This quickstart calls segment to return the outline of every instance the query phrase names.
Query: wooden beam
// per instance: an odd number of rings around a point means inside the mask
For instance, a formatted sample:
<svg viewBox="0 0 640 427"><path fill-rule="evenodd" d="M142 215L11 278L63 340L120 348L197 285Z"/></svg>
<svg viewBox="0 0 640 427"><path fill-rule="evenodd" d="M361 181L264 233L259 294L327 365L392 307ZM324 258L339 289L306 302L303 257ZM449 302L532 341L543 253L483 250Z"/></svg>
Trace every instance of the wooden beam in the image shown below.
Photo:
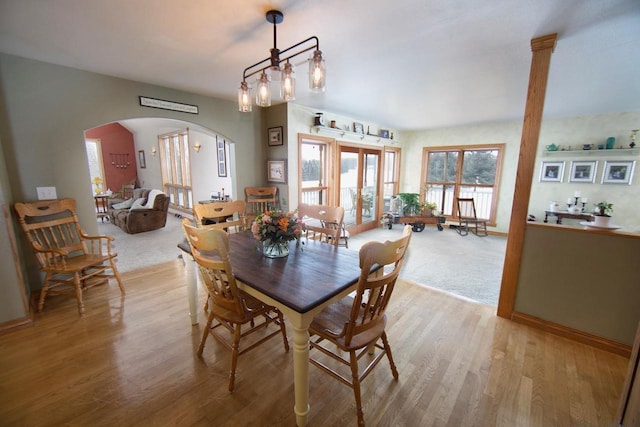
<svg viewBox="0 0 640 427"><path fill-rule="evenodd" d="M555 47L558 34L554 33L536 38L531 40L532 58L520 149L511 216L510 221L497 315L506 318L511 318L514 308L526 222L534 168L542 118L551 55Z"/></svg>

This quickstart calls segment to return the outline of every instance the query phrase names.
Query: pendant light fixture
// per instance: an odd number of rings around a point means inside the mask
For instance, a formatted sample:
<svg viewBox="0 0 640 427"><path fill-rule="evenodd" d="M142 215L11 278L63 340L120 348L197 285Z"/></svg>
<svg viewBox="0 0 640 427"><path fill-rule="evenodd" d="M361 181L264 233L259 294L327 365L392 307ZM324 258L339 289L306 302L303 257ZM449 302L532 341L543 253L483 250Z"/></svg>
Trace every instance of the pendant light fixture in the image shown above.
<svg viewBox="0 0 640 427"><path fill-rule="evenodd" d="M257 80L256 104L260 106L271 106L271 96L270 79L266 72L268 70L281 73L280 90L281 98L285 101L295 100L295 73L290 60L295 57L306 52L313 51L313 55L309 60L309 87L311 91L317 93L325 91L326 70L322 53L319 49L319 41L316 36L312 36L281 51L277 47L277 24L283 23L283 13L276 10L271 10L266 13L266 20L273 25L273 36L274 42L270 57L262 60L246 68L243 73L243 78L238 93L239 112L252 112L252 101L251 88L247 83L247 78L259 74L261 75ZM285 64L281 68L281 63Z"/></svg>

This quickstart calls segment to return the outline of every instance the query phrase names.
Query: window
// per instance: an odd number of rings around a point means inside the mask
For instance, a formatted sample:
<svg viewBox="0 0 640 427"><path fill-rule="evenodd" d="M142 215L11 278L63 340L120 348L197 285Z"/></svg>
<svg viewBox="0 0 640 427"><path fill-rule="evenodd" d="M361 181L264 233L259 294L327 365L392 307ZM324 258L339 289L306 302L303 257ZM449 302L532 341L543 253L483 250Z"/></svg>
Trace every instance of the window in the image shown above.
<svg viewBox="0 0 640 427"><path fill-rule="evenodd" d="M445 216L455 216L457 207L455 201L457 197L472 197L475 201L478 218L487 219L490 223L495 224L497 201L496 197L499 181L499 172L501 167L504 144L456 147L424 147L423 152L423 196L425 200L436 203Z"/></svg>
<svg viewBox="0 0 640 427"><path fill-rule="evenodd" d="M331 205L329 190L329 165L328 165L330 145L329 141L301 138L299 143L300 169L299 173L300 179L300 189L299 202L309 204L318 204Z"/></svg>
<svg viewBox="0 0 640 427"><path fill-rule="evenodd" d="M106 190L105 176L104 174L101 147L101 141L98 139L85 139L90 174L92 185L92 190L95 195Z"/></svg>
<svg viewBox="0 0 640 427"><path fill-rule="evenodd" d="M188 130L180 132L161 135L158 138L160 149L160 154L162 177L164 190L169 196L172 207L183 210L191 210L193 205L189 149L189 139Z"/></svg>
<svg viewBox="0 0 640 427"><path fill-rule="evenodd" d="M400 148L385 147L384 161L383 184L384 211L391 211L390 203L391 197L399 192L399 178L400 156Z"/></svg>

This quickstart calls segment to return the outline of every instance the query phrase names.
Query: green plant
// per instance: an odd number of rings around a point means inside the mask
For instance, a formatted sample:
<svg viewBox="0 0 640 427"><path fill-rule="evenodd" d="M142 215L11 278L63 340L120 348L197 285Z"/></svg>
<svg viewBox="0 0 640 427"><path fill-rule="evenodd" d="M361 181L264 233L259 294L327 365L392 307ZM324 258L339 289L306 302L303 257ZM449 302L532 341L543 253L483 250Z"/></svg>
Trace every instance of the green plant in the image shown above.
<svg viewBox="0 0 640 427"><path fill-rule="evenodd" d="M611 216L611 215L613 211L612 207L614 205L605 201L595 203L596 209L594 213L597 216L607 216L607 217Z"/></svg>
<svg viewBox="0 0 640 427"><path fill-rule="evenodd" d="M419 199L419 193L399 193L397 196L400 198L403 204L403 214L410 215L419 213L422 209Z"/></svg>
<svg viewBox="0 0 640 427"><path fill-rule="evenodd" d="M437 209L437 204L434 202L430 202L426 201L421 204L422 209L434 210Z"/></svg>

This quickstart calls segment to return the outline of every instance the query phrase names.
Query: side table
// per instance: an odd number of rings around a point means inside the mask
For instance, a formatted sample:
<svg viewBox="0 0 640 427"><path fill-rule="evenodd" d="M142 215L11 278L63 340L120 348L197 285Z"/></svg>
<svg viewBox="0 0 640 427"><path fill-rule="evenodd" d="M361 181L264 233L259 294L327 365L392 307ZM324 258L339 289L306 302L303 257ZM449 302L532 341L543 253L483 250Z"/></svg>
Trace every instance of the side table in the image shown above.
<svg viewBox="0 0 640 427"><path fill-rule="evenodd" d="M567 211L550 211L545 211L545 216L544 223L548 223L548 216L554 216L557 218L556 223L560 225L563 218L575 219L579 219L589 221L593 221L594 219L593 215L585 213L577 213L579 214L570 213Z"/></svg>

